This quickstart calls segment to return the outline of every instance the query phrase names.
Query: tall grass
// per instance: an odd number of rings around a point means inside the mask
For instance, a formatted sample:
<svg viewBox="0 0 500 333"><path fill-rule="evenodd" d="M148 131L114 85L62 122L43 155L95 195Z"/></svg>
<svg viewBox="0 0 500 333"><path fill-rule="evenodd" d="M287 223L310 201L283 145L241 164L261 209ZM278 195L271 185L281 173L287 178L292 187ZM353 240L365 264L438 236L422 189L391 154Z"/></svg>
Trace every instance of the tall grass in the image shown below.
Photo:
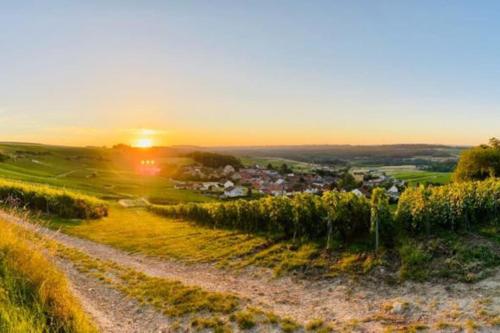
<svg viewBox="0 0 500 333"><path fill-rule="evenodd" d="M25 333L49 333L53 332L84 333L97 332L88 319L71 293L65 276L59 271L44 257L42 253L27 241L22 233L13 226L1 220L0 223L0 332Z"/></svg>
<svg viewBox="0 0 500 333"><path fill-rule="evenodd" d="M107 207L103 202L95 198L67 190L57 189L41 185L36 185L15 181L0 179L0 202L6 205L21 207L34 211L38 211L59 216L65 218L78 218L93 219L103 217L107 215Z"/></svg>

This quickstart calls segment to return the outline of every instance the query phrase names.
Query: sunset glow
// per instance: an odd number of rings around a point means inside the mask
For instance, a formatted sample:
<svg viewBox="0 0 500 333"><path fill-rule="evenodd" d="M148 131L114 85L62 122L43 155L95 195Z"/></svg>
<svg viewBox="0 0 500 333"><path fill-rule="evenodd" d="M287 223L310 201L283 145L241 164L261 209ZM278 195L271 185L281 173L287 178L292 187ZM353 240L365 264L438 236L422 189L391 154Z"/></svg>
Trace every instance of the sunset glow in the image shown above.
<svg viewBox="0 0 500 333"><path fill-rule="evenodd" d="M149 138L141 138L136 141L136 143L132 146L139 148L151 148L153 145L153 140Z"/></svg>
<svg viewBox="0 0 500 333"><path fill-rule="evenodd" d="M11 33L2 36L2 45L8 45L9 52L0 52L3 79L0 95L0 141L38 142L61 145L110 146L120 143L141 147L180 145L207 146L431 143L476 145L493 136L498 136L500 117L500 81L495 76L500 70L498 36L491 32L500 30L499 4L493 3L488 6L458 5L452 10L447 2L434 4L431 12L417 2L395 5L390 1L373 2L299 1L290 3L221 1L217 6L186 1L118 2L82 1L64 2L56 11L46 6L26 6L23 2L5 1L0 6L0 28Z"/></svg>

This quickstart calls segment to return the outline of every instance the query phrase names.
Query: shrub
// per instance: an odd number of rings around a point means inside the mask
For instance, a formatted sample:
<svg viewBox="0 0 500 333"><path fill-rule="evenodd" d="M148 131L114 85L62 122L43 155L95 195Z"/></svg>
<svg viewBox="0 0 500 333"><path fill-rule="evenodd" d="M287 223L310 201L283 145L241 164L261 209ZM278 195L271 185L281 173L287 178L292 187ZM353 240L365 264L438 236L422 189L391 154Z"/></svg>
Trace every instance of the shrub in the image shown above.
<svg viewBox="0 0 500 333"><path fill-rule="evenodd" d="M7 205L26 208L33 211L37 211L55 215L64 218L72 218L93 219L103 217L107 215L107 206L101 201L92 197L65 190L57 189L46 186L29 184L21 182L0 179L0 202Z"/></svg>

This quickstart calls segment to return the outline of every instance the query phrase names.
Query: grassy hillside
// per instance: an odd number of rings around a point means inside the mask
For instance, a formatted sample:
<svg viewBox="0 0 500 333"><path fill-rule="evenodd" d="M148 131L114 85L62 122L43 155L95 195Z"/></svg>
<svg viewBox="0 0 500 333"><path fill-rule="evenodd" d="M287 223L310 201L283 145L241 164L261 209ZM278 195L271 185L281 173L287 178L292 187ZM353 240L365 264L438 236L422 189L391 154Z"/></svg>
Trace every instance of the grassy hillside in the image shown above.
<svg viewBox="0 0 500 333"><path fill-rule="evenodd" d="M209 201L210 199L194 192L175 190L167 177L139 175L136 171L137 163L143 158L154 158L158 164L167 166L187 163L186 159L175 156L172 152L160 150L137 150L125 151L121 150L91 147L85 148L52 146L33 144L5 144L0 144L0 152L9 158L0 163L0 177L69 188L105 199L112 199L135 196L161 199L163 201L179 202L186 201Z"/></svg>
<svg viewBox="0 0 500 333"><path fill-rule="evenodd" d="M41 253L39 248L35 248L26 240L26 236L5 222L0 221L0 280L0 331L16 333L49 333L53 332L82 333L97 332L88 319L71 293L64 275L55 268Z"/></svg>

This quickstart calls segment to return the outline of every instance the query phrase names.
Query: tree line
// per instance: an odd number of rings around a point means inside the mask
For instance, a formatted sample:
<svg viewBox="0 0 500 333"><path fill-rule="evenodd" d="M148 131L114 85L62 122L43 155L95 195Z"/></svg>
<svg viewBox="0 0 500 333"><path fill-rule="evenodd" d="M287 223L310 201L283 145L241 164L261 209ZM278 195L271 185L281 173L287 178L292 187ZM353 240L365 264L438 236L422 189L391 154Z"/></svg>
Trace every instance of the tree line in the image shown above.
<svg viewBox="0 0 500 333"><path fill-rule="evenodd" d="M231 165L237 170L243 167L242 163L239 159L234 156L215 153L207 152L202 152L196 151L198 152L192 152L186 156L193 159L194 161L199 163L206 167L217 168L225 167L227 165Z"/></svg>

